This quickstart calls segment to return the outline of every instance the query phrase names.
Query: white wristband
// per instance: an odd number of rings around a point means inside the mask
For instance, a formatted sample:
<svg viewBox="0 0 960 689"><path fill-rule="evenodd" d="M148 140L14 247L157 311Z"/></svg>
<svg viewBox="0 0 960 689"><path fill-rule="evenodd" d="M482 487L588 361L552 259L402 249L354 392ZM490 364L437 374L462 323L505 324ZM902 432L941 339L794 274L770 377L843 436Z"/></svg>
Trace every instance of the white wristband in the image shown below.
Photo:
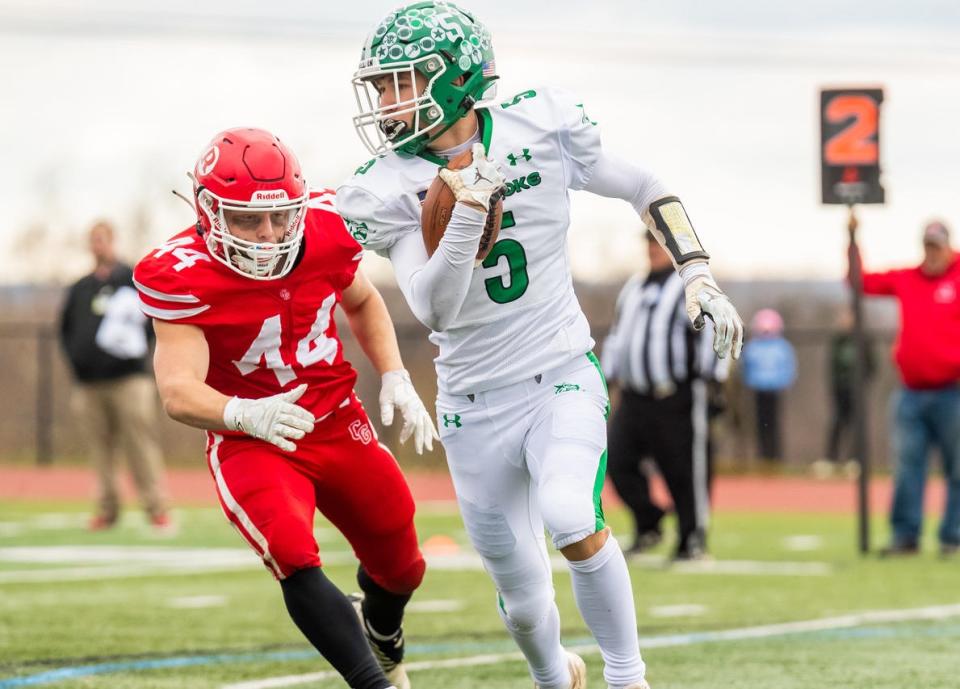
<svg viewBox="0 0 960 689"><path fill-rule="evenodd" d="M692 282L698 278L703 277L714 282L708 263L704 261L695 261L689 262L681 266L678 271L685 288L689 286Z"/></svg>
<svg viewBox="0 0 960 689"><path fill-rule="evenodd" d="M223 420L225 425L229 430L238 431L243 431L242 425L240 419L240 410L241 402L240 398L234 396L226 403L223 413Z"/></svg>
<svg viewBox="0 0 960 689"><path fill-rule="evenodd" d="M382 384L390 382L395 378L398 378L410 384L411 380L409 373L405 368L388 371L382 374L381 379Z"/></svg>

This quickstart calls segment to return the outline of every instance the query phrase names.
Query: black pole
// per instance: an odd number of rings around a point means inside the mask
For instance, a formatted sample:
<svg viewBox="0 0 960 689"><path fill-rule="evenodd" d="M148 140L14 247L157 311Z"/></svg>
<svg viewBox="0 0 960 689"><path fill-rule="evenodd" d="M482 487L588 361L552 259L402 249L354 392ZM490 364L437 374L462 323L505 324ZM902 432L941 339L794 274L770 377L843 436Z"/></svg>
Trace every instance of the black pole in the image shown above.
<svg viewBox="0 0 960 689"><path fill-rule="evenodd" d="M854 429L854 449L860 469L858 483L859 523L859 548L862 555L870 552L869 520L870 516L869 505L870 466L867 430L866 385L867 338L863 318L863 310L862 271L859 250L856 240L857 221L854 207L851 203L849 210L848 231L849 235L848 260L850 270L851 302L854 319L854 337L857 354L854 361L853 409Z"/></svg>
<svg viewBox="0 0 960 689"><path fill-rule="evenodd" d="M38 374L37 381L35 430L36 460L38 465L48 465L52 463L53 456L52 441L53 413L53 395L54 337L52 330L45 326L41 326L36 329L37 345L37 362Z"/></svg>

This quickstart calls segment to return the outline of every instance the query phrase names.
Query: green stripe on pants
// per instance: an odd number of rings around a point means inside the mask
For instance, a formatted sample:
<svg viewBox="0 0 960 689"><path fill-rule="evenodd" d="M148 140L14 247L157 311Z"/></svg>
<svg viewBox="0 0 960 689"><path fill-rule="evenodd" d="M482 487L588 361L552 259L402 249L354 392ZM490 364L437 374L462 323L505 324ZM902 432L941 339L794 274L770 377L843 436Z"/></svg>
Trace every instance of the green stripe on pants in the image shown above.
<svg viewBox="0 0 960 689"><path fill-rule="evenodd" d="M604 450L600 458L599 464L595 480L593 492L593 499L595 515L595 531L598 532L605 528L605 520L602 505L601 494L605 479L607 460L607 450ZM610 409L609 394L605 378L599 361L592 351L586 354L587 357L596 368L603 384L604 394L607 400L604 416L605 419L609 417Z"/></svg>

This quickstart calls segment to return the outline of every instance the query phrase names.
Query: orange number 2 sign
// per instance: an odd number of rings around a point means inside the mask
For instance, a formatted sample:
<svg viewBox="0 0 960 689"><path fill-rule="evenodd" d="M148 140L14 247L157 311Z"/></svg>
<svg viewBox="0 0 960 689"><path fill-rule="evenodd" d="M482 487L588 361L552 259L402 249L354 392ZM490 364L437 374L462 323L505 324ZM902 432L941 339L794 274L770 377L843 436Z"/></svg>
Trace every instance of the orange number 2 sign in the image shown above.
<svg viewBox="0 0 960 689"><path fill-rule="evenodd" d="M868 95L849 94L835 96L828 104L825 112L826 120L832 124L839 125L853 118L849 124L831 137L825 144L824 159L827 165L875 165L878 161L878 146L876 138L878 126L878 103Z"/></svg>

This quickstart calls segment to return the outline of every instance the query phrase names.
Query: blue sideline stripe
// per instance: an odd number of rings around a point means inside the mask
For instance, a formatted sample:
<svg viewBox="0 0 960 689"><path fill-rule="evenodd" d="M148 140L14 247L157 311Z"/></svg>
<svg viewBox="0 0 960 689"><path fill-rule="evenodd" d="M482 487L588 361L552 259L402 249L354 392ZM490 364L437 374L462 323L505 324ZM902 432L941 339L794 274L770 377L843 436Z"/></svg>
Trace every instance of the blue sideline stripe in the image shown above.
<svg viewBox="0 0 960 689"><path fill-rule="evenodd" d="M0 681L0 689L15 689L21 687L35 686L97 675L133 671L174 668L239 662L284 661L310 659L319 659L317 652L313 649L300 651L276 652L249 654L224 654L193 656L184 656L150 660L105 663L93 665L68 667L27 676Z"/></svg>

